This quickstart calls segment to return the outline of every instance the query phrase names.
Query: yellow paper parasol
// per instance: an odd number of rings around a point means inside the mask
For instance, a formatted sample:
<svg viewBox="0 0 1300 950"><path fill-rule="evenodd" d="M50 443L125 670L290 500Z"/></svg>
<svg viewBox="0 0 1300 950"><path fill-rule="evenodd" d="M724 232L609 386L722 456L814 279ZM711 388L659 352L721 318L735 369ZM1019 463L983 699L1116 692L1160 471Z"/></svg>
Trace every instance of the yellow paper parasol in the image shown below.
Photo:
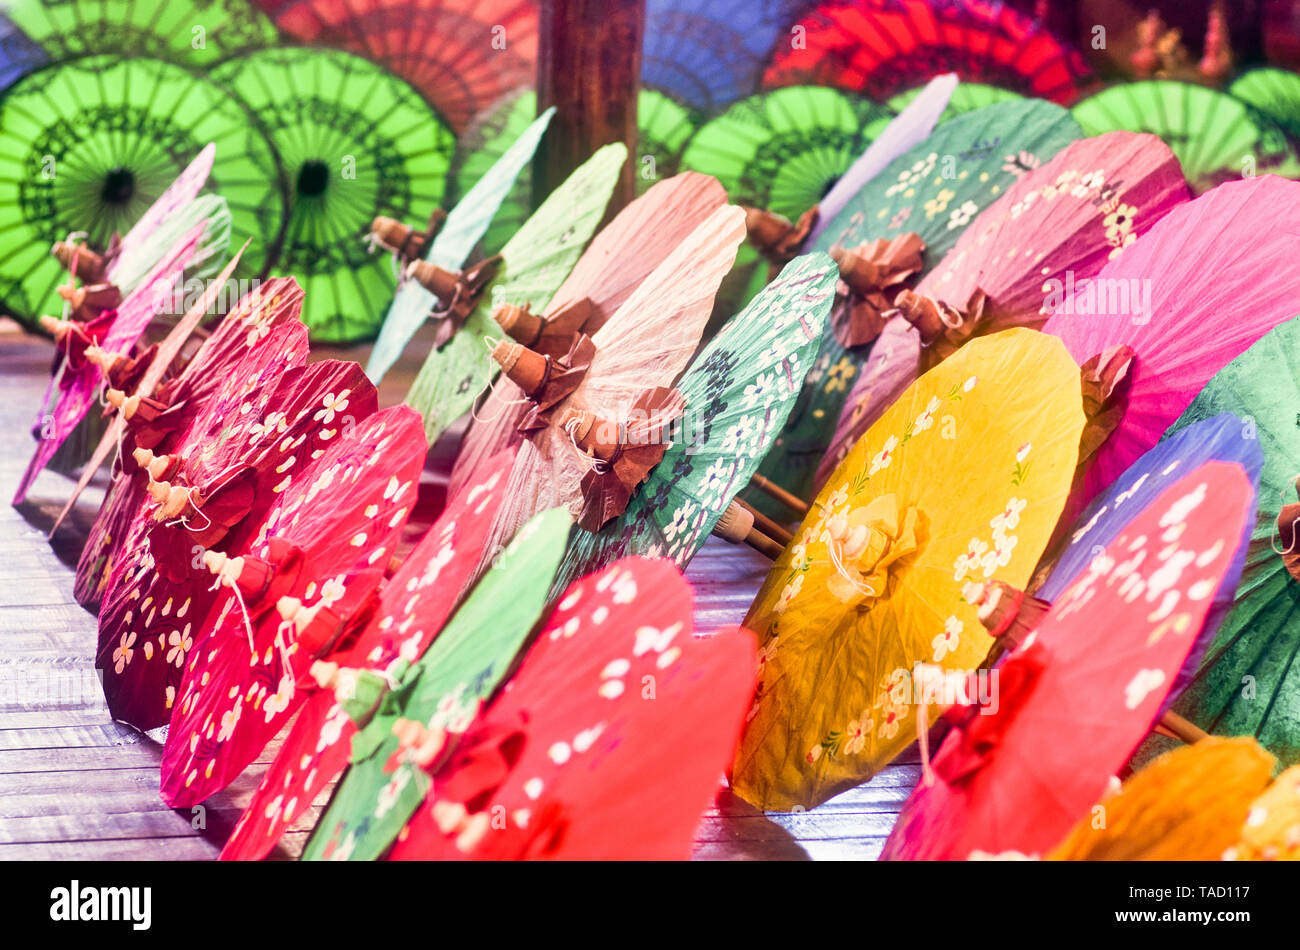
<svg viewBox="0 0 1300 950"><path fill-rule="evenodd" d="M1253 802L1241 827L1238 841L1223 853L1224 860L1300 860L1300 766L1294 766L1281 773L1268 789Z"/></svg>
<svg viewBox="0 0 1300 950"><path fill-rule="evenodd" d="M1211 736L1164 754L1127 780L1119 790L1094 806L1090 814L1083 816L1068 836L1047 857L1051 860L1216 860L1237 840L1253 800L1268 786L1276 760L1252 738L1223 738ZM1300 803L1300 794L1291 793Z"/></svg>
<svg viewBox="0 0 1300 950"><path fill-rule="evenodd" d="M1076 365L1062 346L1042 333L1017 328L972 342L915 382L849 452L769 574L743 624L761 638L761 683L733 769L732 787L739 796L768 810L812 806L868 778L907 746L916 733L913 681L916 664L936 664L948 670L972 670L981 663L992 641L962 588L994 577L1023 590L1058 519L1072 480L1084 418Z"/></svg>

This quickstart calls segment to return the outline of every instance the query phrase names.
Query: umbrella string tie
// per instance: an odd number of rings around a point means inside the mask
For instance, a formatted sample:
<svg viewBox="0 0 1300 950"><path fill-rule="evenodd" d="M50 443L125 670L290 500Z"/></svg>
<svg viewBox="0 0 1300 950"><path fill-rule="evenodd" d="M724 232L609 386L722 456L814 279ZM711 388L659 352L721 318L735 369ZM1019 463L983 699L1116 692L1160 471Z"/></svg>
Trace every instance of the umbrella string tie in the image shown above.
<svg viewBox="0 0 1300 950"><path fill-rule="evenodd" d="M251 655L256 656L256 648L253 629L250 615L248 611L241 591L236 583L227 579L224 575L218 574L213 585L208 589L215 591L224 584L232 593L240 609L243 619Z"/></svg>
<svg viewBox="0 0 1300 950"><path fill-rule="evenodd" d="M569 438L574 451L580 464L596 474L604 474L608 469L604 462L587 454L578 444L576 440L576 430L579 420L573 419L564 425L564 429Z"/></svg>
<svg viewBox="0 0 1300 950"><path fill-rule="evenodd" d="M188 516L183 516L166 523L168 527L180 525L190 530L207 531L212 525L212 520L201 508L200 503L202 495L196 502L197 486L187 486L186 492L191 506L196 513L203 516L205 523L202 527L194 527L190 525Z"/></svg>
<svg viewBox="0 0 1300 950"><path fill-rule="evenodd" d="M843 565L839 542L832 539L828 545L828 551L835 569L844 579L865 596L870 597L876 596L875 590L869 585L864 584L858 579L852 576Z"/></svg>
<svg viewBox="0 0 1300 950"><path fill-rule="evenodd" d="M478 414L479 406L474 404L471 409L472 420L481 424L489 424L496 421L504 412L504 408L510 406L524 404L532 401L525 397L521 399L510 400L503 404L502 410L487 420ZM490 384L487 398L482 401L482 405L486 405L495 394L496 388L503 377L498 375Z"/></svg>
<svg viewBox="0 0 1300 950"><path fill-rule="evenodd" d="M1278 543L1280 539L1280 532L1277 518L1275 518L1273 524L1270 534L1270 544L1274 552L1279 555L1287 555L1295 553L1297 540L1296 535L1300 535L1300 532L1293 532L1292 542L1284 549L1280 547ZM1278 493L1285 506L1285 501L1287 489L1283 489Z"/></svg>

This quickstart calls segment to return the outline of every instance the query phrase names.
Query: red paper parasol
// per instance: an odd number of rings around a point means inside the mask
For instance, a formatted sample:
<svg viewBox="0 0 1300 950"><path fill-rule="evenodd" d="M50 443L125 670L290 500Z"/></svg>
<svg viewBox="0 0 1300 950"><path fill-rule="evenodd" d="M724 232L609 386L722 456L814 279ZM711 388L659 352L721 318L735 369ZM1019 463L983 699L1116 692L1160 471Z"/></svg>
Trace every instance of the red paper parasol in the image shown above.
<svg viewBox="0 0 1300 950"><path fill-rule="evenodd" d="M420 92L459 133L464 130L472 118L511 91L534 82L537 51L538 4L530 0L255 0L280 29L303 42L338 47L385 65Z"/></svg>
<svg viewBox="0 0 1300 950"><path fill-rule="evenodd" d="M208 612L218 597L201 557L205 549L238 550L252 538L275 499L298 479L311 476L311 466L335 438L371 415L377 407L376 392L355 362L324 361L282 372L262 354L279 352L283 345L271 340L232 371L225 394L194 426L175 458L161 461L166 478L150 485L151 502L139 517L148 529L128 534L120 576L112 577L100 613L99 666L112 715L145 730L166 724L188 654L207 634ZM305 328L295 322L272 331L288 340L294 335L303 347Z"/></svg>
<svg viewBox="0 0 1300 950"><path fill-rule="evenodd" d="M288 321L296 321L301 308L303 290L292 277L275 277L250 290L224 318L179 375L166 382L152 397L167 407L169 430L150 449L159 455L171 452L196 417L231 376L231 372L248 351L265 343L274 328ZM97 612L104 589L120 551L124 534L145 502L148 479L134 462L135 430L144 423L143 415L134 426L127 424L116 464L120 468L85 541L76 571L74 597L84 606ZM278 355L267 350L268 359Z"/></svg>
<svg viewBox="0 0 1300 950"><path fill-rule="evenodd" d="M505 476L513 452L495 459L485 480L463 488L381 591L378 606L370 622L351 645L328 659L342 667L384 670L399 657L411 661L421 655L455 609L475 569L504 494ZM293 822L348 764L352 739L358 729L331 690L316 690L308 697L273 764L268 769L220 855L224 859L250 860L264 857Z"/></svg>
<svg viewBox="0 0 1300 950"><path fill-rule="evenodd" d="M955 246L914 288L919 301L887 321L843 409L833 442L817 473L820 486L856 441L918 375L972 337L1016 326L1040 327L1047 318L1052 291L1092 277L1172 209L1190 197L1179 163L1169 148L1153 135L1114 132L1073 142L1046 163L1018 180L965 230ZM977 317L971 303L981 291L985 296Z"/></svg>
<svg viewBox="0 0 1300 950"><path fill-rule="evenodd" d="M434 775L432 789L392 849L391 859L502 859L506 858L683 860L688 857L700 815L718 793L719 780L736 743L754 683L755 641L748 631L731 629L707 637L691 633L691 589L668 560L628 558L575 583L565 593L511 683L470 729Z"/></svg>
<svg viewBox="0 0 1300 950"><path fill-rule="evenodd" d="M207 636L190 657L175 706L162 761L162 798L173 807L189 807L231 783L318 689L309 672L314 661L349 651L349 642L374 611L376 594L414 502L427 447L419 413L400 405L373 414L334 441L310 469L278 496L252 541L227 555L209 551L203 561L228 592Z"/></svg>
<svg viewBox="0 0 1300 950"><path fill-rule="evenodd" d="M894 859L962 859L984 855L1041 855L1058 843L1101 794L1154 722L1163 700L1196 639L1221 578L1232 560L1248 519L1253 519L1253 486L1239 465L1210 461L1167 489L1107 547L1061 596L1031 635L986 680L962 682L971 703L954 705L946 715L955 724L933 761L934 783L918 787L904 809L882 856Z"/></svg>
<svg viewBox="0 0 1300 950"><path fill-rule="evenodd" d="M652 186L646 193L626 206L593 240L553 298L539 321L524 308L499 308L496 315L518 343L562 357L578 333L595 334L626 301L645 278L716 209L726 203L727 195L715 178L688 171ZM528 413L527 399L519 387L508 379L499 379L466 435L451 476L449 491L458 492L463 484L481 477L483 464L502 449L519 443L518 425Z"/></svg>
<svg viewBox="0 0 1300 950"><path fill-rule="evenodd" d="M827 0L794 25L799 41L779 44L764 79L764 86L823 85L859 92L879 102L945 72L954 72L964 81L980 82L1067 104L1077 98L1090 70L1079 53L1059 40L1036 21L1002 3L975 0Z"/></svg>

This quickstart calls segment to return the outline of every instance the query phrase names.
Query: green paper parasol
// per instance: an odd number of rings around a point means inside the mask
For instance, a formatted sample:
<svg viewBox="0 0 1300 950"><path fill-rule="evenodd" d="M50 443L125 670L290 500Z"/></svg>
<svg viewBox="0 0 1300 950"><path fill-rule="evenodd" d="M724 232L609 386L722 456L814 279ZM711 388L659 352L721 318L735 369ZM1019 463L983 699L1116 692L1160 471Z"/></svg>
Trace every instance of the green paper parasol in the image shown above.
<svg viewBox="0 0 1300 950"><path fill-rule="evenodd" d="M1026 98L1002 102L957 116L935 129L929 138L888 166L857 193L817 239L816 247L824 251L838 244L848 248L877 239L889 240L913 231L925 241L924 268L917 278L936 265L955 244L966 226L1024 173L1051 158L1066 145L1082 136L1079 126L1065 109L1048 102ZM846 349L829 329L823 333L822 348L784 431L759 469L759 473L802 499L811 497L816 467L828 446L848 393L871 348ZM783 521L795 514L751 490L744 497L759 510Z"/></svg>
<svg viewBox="0 0 1300 950"><path fill-rule="evenodd" d="M268 17L249 0L7 0L5 14L56 63L92 55L111 53L131 57L153 57L189 66L209 66L230 56L277 43L277 32Z"/></svg>
<svg viewBox="0 0 1300 950"><path fill-rule="evenodd" d="M487 287L465 323L446 345L429 353L405 401L424 415L426 436L431 446L446 428L470 410L476 398L495 376L496 368L484 343L485 337L501 337L501 329L490 316L494 307L504 304L529 304L534 313L541 313L581 255L582 250L598 226L627 155L626 146L616 143L601 148L556 189L501 250L502 261L494 282Z"/></svg>
<svg viewBox="0 0 1300 950"><path fill-rule="evenodd" d="M531 90L519 90L504 99L475 120L458 140L449 186L452 200L459 201L523 132L536 116L536 94ZM663 94L650 89L641 89L638 98L638 141L634 171L638 195L642 193L657 181L670 177L677 171L682 149L695 130L695 121L689 111ZM483 239L484 252L491 254L499 251L530 215L531 201L531 173L527 168L520 176Z"/></svg>
<svg viewBox="0 0 1300 950"><path fill-rule="evenodd" d="M1300 138L1300 75L1288 70L1273 68L1259 68L1247 72L1233 82L1228 89L1230 94L1264 115L1293 138Z"/></svg>
<svg viewBox="0 0 1300 950"><path fill-rule="evenodd" d="M1268 172L1291 176L1296 166L1295 155L1281 130L1233 96L1204 86L1169 80L1149 80L1110 87L1077 103L1071 111L1087 136L1118 130L1151 133L1163 139L1179 159L1189 184L1198 194L1224 181Z"/></svg>
<svg viewBox="0 0 1300 950"><path fill-rule="evenodd" d="M375 335L397 283L390 260L369 254L365 241L374 217L385 216L402 221L425 221L441 201L453 143L451 131L409 86L374 64L346 53L317 49L269 49L228 60L212 71L213 77L246 103L261 125L280 158L288 211L274 264L277 271L295 276L307 292L301 318L317 342L351 342Z"/></svg>
<svg viewBox="0 0 1300 950"><path fill-rule="evenodd" d="M1257 438L1265 458L1257 494L1258 512L1235 601L1188 687L1172 709L1213 735L1251 735L1288 765L1300 763L1300 632L1300 583L1286 570L1281 550L1295 551L1300 540L1281 536L1276 522L1283 507L1297 501L1295 481L1300 471L1300 428L1296 420L1300 402L1300 318L1279 325L1217 373L1168 431L1165 438L1188 426L1227 411L1243 418L1242 438ZM1142 759L1160 752L1165 742L1154 735L1143 747Z"/></svg>
<svg viewBox="0 0 1300 950"><path fill-rule="evenodd" d="M216 157L207 187L221 198L200 197L205 206L195 210L222 218L221 201L229 208L228 221L213 228L204 240L213 243L206 256L216 266L213 251L231 231L238 235L260 235L278 230L281 204L279 192L266 170L275 168L274 156L242 105L219 87L181 68L156 60L101 56L50 67L24 77L0 100L0 300L11 313L27 321L61 305L53 292L64 273L49 251L52 243L84 230L92 246L104 251L114 233L124 234L208 142L215 143ZM264 260L265 243L249 251Z"/></svg>
<svg viewBox="0 0 1300 950"><path fill-rule="evenodd" d="M353 738L351 765L303 852L303 860L375 860L383 854L422 801L430 785L427 772L403 756L392 726L402 717L453 733L465 731L477 713L479 701L490 698L544 611L549 583L564 551L570 521L566 511L554 508L531 519L497 558L423 655L408 667L403 660L390 673L397 680L395 688L384 695L372 718Z"/></svg>

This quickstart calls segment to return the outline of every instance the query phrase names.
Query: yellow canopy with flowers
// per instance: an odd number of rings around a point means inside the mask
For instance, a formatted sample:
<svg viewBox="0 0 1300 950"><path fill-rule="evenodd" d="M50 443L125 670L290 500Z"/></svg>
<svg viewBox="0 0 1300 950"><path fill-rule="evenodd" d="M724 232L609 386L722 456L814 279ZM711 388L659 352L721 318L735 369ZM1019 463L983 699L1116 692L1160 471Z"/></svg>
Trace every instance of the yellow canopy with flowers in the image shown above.
<svg viewBox="0 0 1300 950"><path fill-rule="evenodd" d="M917 663L967 672L980 664L992 642L962 591L968 584L994 578L1023 589L1057 521L1071 485L1084 423L1078 366L1056 339L1029 329L1013 329L972 342L915 382L860 440L831 477L790 544L776 562L744 621L762 640L759 689L732 769L735 793L766 810L811 807L871 776L912 742L916 730L912 683Z"/></svg>
<svg viewBox="0 0 1300 950"><path fill-rule="evenodd" d="M1253 802L1245 817L1237 843L1223 853L1224 860L1300 860L1300 766L1294 766L1281 773L1268 789Z"/></svg>

